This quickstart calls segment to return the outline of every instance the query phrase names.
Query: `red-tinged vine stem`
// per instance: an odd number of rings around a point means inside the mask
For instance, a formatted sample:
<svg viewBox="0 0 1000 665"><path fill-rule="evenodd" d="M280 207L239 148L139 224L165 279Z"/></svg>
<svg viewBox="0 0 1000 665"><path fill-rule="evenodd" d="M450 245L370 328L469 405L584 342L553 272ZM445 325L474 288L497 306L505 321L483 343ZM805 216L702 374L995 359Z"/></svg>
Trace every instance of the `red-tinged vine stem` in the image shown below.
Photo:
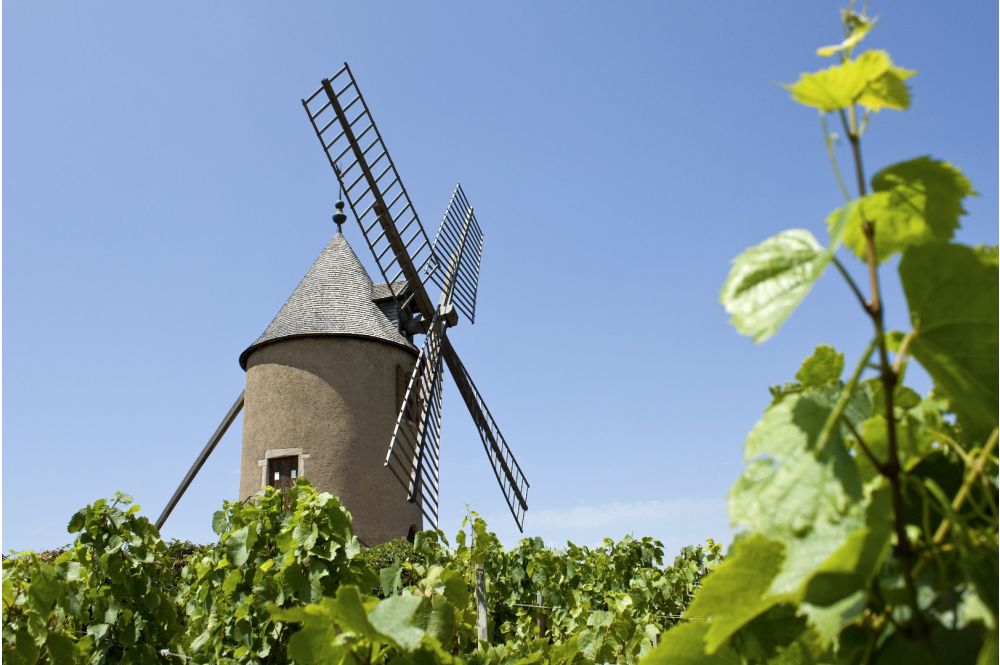
<svg viewBox="0 0 1000 665"><path fill-rule="evenodd" d="M879 356L879 371L885 397L885 417L887 425L888 457L880 466L880 472L890 483L894 516L894 528L897 540L895 553L902 565L903 576L913 615L913 625L918 637L928 650L929 655L937 661L929 637L929 626L920 608L914 576L914 566L917 554L907 534L901 480L902 467L899 460L898 435L895 420L895 390L900 375L889 359L884 322L884 311L880 291L874 225L870 220L862 218L862 231L865 239L870 288L870 299L863 305L874 326ZM848 109L849 117L841 110L840 116L852 150L859 196L866 196L867 190L862 159L856 109L853 105Z"/></svg>

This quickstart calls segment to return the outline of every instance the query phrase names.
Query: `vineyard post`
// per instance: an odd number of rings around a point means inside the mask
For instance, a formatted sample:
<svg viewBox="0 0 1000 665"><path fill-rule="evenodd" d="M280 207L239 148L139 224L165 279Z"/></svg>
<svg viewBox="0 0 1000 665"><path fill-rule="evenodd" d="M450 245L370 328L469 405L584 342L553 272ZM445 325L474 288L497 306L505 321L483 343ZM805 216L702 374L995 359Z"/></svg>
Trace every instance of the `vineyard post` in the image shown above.
<svg viewBox="0 0 1000 665"><path fill-rule="evenodd" d="M483 564L477 563L475 569L476 588L475 593L477 612L477 638L480 644L484 645L488 644L486 589L485 573Z"/></svg>
<svg viewBox="0 0 1000 665"><path fill-rule="evenodd" d="M546 623L545 608L543 605L543 597L541 591L536 591L536 605L538 606L537 625L539 637L544 637L546 630Z"/></svg>

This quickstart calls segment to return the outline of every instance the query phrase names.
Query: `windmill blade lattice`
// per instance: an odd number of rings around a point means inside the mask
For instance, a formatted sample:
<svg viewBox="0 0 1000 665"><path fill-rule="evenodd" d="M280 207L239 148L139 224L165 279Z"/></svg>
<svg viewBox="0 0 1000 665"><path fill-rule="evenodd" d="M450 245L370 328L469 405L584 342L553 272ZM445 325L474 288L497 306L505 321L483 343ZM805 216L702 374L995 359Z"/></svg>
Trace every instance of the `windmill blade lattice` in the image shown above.
<svg viewBox="0 0 1000 665"><path fill-rule="evenodd" d="M386 457L385 464L405 489L407 500L419 502L421 511L433 526L437 528L440 498L439 487L442 386L442 342L444 338L444 323L438 315L432 321L422 349L410 378L397 419Z"/></svg>
<svg viewBox="0 0 1000 665"><path fill-rule="evenodd" d="M430 319L434 310L423 289L415 287L425 282L421 275L433 274L441 263L435 259L433 247L423 227L350 69L346 63L332 78L323 80L321 87L302 102L315 132L337 177L382 275L394 297L400 302L399 282L404 278L410 286L410 296L399 305L405 308L413 299L418 311Z"/></svg>
<svg viewBox="0 0 1000 665"><path fill-rule="evenodd" d="M460 184L457 184L434 240L433 248L436 259L450 262L448 268L432 270L430 277L443 292L447 292L450 299L469 320L474 324L477 291L484 236L473 210Z"/></svg>
<svg viewBox="0 0 1000 665"><path fill-rule="evenodd" d="M469 374L448 339L444 337L442 353L462 397L468 407L483 443L484 448L504 497L519 529L523 532L523 521L527 506L527 495L530 485Z"/></svg>

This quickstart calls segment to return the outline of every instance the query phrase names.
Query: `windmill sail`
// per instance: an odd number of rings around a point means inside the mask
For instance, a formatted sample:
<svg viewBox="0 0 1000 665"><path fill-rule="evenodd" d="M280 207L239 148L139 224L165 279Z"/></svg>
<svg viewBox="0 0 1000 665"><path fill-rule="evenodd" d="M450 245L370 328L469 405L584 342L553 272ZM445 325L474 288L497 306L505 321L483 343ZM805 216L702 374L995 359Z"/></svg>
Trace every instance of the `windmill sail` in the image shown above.
<svg viewBox="0 0 1000 665"><path fill-rule="evenodd" d="M519 529L523 532L523 521L527 507L527 494L530 486L523 472L465 367L447 338L445 338L442 353L459 390L472 416L481 437L485 451L505 499Z"/></svg>
<svg viewBox="0 0 1000 665"><path fill-rule="evenodd" d="M442 361L446 362L480 434L488 459L518 527L523 530L529 484L474 383L445 334L447 327L456 323L455 308L474 322L483 233L462 187L457 185L433 244L429 241L348 65L329 78L322 81L321 87L302 103L385 281L402 309L410 307L425 325L416 330L428 335L411 377L396 423L385 463L404 487L409 501L418 501L425 516L436 527L439 502L439 450L441 417ZM442 290L438 308L433 305L425 286L431 281Z"/></svg>
<svg viewBox="0 0 1000 665"><path fill-rule="evenodd" d="M430 277L434 282L469 320L474 324L479 273L484 237L473 209L459 183L453 193L433 243L435 259L447 262L445 270L432 270Z"/></svg>
<svg viewBox="0 0 1000 665"><path fill-rule="evenodd" d="M410 378L397 419L386 457L385 466L389 468L406 491L406 500L418 502L424 515L433 526L437 528L439 502L439 486L442 385L442 344L444 333L444 322L436 315L431 323L425 342Z"/></svg>
<svg viewBox="0 0 1000 665"><path fill-rule="evenodd" d="M312 125L334 171L382 275L398 302L402 294L397 286L403 278L411 287L409 296L399 304L402 309L412 302L418 311L429 319L433 313L433 307L424 290L413 286L423 284L423 275L434 271L440 263L434 257L433 247L423 227L347 63L332 78L323 80L321 87L302 102Z"/></svg>

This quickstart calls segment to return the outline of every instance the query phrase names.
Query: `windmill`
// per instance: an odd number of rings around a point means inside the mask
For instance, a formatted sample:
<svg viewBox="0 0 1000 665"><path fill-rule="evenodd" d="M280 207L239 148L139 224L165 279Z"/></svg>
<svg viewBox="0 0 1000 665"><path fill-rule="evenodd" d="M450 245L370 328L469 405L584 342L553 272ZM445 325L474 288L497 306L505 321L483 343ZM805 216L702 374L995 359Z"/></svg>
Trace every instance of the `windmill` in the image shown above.
<svg viewBox="0 0 1000 665"><path fill-rule="evenodd" d="M478 431L491 468L518 528L522 531L529 483L447 334L463 315L473 324L484 235L461 184L455 187L433 242L424 229L347 63L301 103L385 282L374 284L339 230L347 218L340 200L334 217L338 231L266 331L239 356L248 383L192 465L156 523L161 526L242 408L245 412L240 495L244 500L263 484L280 486L306 475L319 488L335 491L354 516L358 536L371 543L413 534L423 517L436 529L440 502L441 403L445 366L450 373ZM413 340L416 335L424 336L418 353Z"/></svg>

